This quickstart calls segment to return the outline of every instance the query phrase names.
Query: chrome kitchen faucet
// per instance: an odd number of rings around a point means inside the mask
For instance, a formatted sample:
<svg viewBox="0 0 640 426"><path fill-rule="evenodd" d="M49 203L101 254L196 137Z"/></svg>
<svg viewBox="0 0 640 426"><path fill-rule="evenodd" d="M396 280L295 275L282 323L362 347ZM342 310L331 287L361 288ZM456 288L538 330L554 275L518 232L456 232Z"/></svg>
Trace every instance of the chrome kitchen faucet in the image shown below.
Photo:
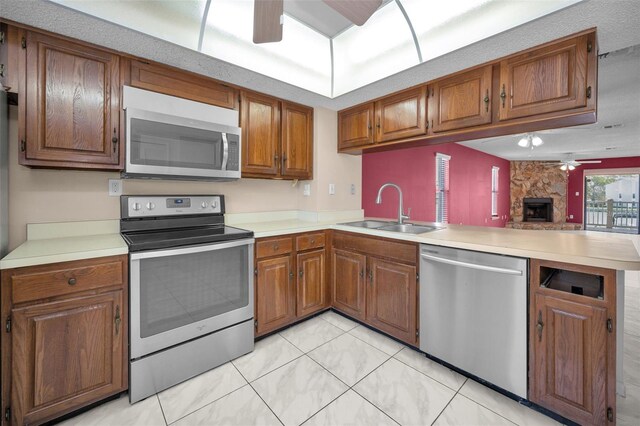
<svg viewBox="0 0 640 426"><path fill-rule="evenodd" d="M402 226L404 219L408 219L410 218L409 214L411 209L409 207L409 211L406 216L403 212L403 194L401 188L397 185L393 183L385 183L379 188L376 199L376 204L382 204L382 193L385 188L390 186L394 188L398 191L399 195L398 223Z"/></svg>

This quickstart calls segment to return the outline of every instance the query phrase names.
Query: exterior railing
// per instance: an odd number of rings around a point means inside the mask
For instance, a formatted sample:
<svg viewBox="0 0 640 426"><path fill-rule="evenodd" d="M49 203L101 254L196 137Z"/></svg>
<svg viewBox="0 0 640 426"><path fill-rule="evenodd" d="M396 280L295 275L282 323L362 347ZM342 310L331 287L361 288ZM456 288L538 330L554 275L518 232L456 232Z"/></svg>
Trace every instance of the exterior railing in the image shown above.
<svg viewBox="0 0 640 426"><path fill-rule="evenodd" d="M615 229L634 230L638 230L639 204L637 201L627 202L614 201L610 199L606 201L587 201L585 224L587 229L592 228L602 228Z"/></svg>

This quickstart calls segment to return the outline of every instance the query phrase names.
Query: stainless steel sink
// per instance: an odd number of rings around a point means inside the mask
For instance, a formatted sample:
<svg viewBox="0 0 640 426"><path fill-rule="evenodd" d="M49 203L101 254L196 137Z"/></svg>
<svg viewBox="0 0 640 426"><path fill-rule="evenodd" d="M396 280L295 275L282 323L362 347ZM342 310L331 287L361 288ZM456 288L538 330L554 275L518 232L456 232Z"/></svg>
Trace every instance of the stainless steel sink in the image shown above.
<svg viewBox="0 0 640 426"><path fill-rule="evenodd" d="M435 226L411 224L412 223L399 224L396 222L391 222L371 220L364 220L355 222L343 223L342 225L358 227L363 228L380 230L392 232L420 234L437 230L442 228L441 227Z"/></svg>
<svg viewBox="0 0 640 426"><path fill-rule="evenodd" d="M392 222L381 221L369 220L365 220L363 221L359 221L340 224L342 225L358 227L372 229L377 229L386 226L392 225L394 223Z"/></svg>
<svg viewBox="0 0 640 426"><path fill-rule="evenodd" d="M434 231L440 229L440 228L432 226L421 225L407 224L392 224L394 225L384 226L376 229L386 231L405 233L418 234Z"/></svg>

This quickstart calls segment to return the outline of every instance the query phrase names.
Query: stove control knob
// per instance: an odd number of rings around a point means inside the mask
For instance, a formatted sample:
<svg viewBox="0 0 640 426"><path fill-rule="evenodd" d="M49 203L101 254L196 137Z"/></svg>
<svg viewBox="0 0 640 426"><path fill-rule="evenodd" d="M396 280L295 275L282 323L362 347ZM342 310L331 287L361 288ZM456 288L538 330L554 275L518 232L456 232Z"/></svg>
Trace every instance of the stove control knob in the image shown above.
<svg viewBox="0 0 640 426"><path fill-rule="evenodd" d="M201 204L201 209L202 207L204 209L208 207L208 203L205 201L204 200Z"/></svg>
<svg viewBox="0 0 640 426"><path fill-rule="evenodd" d="M215 209L218 207L218 201L216 200L212 200L211 205L212 208Z"/></svg>
<svg viewBox="0 0 640 426"><path fill-rule="evenodd" d="M149 210L153 210L156 207L154 203L152 202L150 202L146 204L146 208Z"/></svg>
<svg viewBox="0 0 640 426"><path fill-rule="evenodd" d="M141 207L140 203L133 203L132 208L134 211L138 211L142 208Z"/></svg>

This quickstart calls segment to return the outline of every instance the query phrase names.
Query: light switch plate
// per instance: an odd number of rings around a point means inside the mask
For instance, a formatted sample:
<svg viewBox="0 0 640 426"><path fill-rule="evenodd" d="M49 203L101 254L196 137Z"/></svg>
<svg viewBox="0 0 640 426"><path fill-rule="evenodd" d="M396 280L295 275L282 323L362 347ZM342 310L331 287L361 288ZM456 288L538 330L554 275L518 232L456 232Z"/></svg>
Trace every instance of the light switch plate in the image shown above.
<svg viewBox="0 0 640 426"><path fill-rule="evenodd" d="M351 184L350 187L350 191L351 195L355 195L356 193L356 188L355 184Z"/></svg>
<svg viewBox="0 0 640 426"><path fill-rule="evenodd" d="M108 182L108 190L109 196L118 196L122 195L122 180L118 179L109 179Z"/></svg>
<svg viewBox="0 0 640 426"><path fill-rule="evenodd" d="M331 183L329 185L329 194L331 195L335 195L335 184Z"/></svg>
<svg viewBox="0 0 640 426"><path fill-rule="evenodd" d="M310 196L311 194L310 184L304 184L303 191L303 195L306 196Z"/></svg>

